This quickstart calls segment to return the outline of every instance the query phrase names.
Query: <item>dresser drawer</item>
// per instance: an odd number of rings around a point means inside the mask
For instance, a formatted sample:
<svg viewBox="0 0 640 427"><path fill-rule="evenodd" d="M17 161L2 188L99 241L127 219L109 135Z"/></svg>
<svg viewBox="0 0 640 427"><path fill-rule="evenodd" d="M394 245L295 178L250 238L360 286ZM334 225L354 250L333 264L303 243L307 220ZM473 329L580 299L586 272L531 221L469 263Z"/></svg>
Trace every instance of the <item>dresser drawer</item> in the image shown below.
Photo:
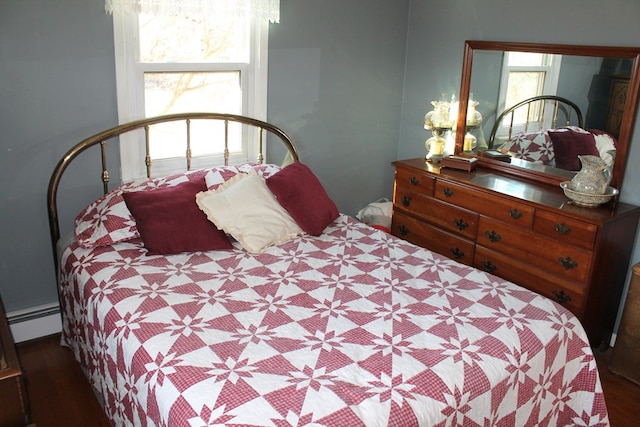
<svg viewBox="0 0 640 427"><path fill-rule="evenodd" d="M597 226L561 216L552 212L541 210L537 210L535 214L534 223L534 231L562 242L581 247L589 250L593 248L595 242L597 231Z"/></svg>
<svg viewBox="0 0 640 427"><path fill-rule="evenodd" d="M394 196L394 207L419 216L426 218L430 217L429 211L434 199L423 195L413 189L404 187L396 188Z"/></svg>
<svg viewBox="0 0 640 427"><path fill-rule="evenodd" d="M580 318L584 312L585 296L585 289L581 284L559 278L558 275L542 269L534 268L529 263L516 260L509 256L477 245L475 252L473 265L477 268L499 276L560 303Z"/></svg>
<svg viewBox="0 0 640 427"><path fill-rule="evenodd" d="M562 243L537 234L530 231L511 226L487 217L480 217L478 229L477 244L508 255L512 258L522 261L532 266L555 273L560 277L576 280L585 283L589 276L592 257L592 253L580 248Z"/></svg>
<svg viewBox="0 0 640 427"><path fill-rule="evenodd" d="M442 230L408 215L398 212L394 212L391 230L392 234L405 240L466 264L471 265L474 253L474 243Z"/></svg>
<svg viewBox="0 0 640 427"><path fill-rule="evenodd" d="M462 186L447 181L437 180L435 186L434 197L452 204L480 213L523 228L532 228L535 209L527 205L504 198L490 195Z"/></svg>
<svg viewBox="0 0 640 427"><path fill-rule="evenodd" d="M475 239L479 216L477 213L431 198L426 212L428 215L428 221L436 225L463 236L471 240Z"/></svg>
<svg viewBox="0 0 640 427"><path fill-rule="evenodd" d="M396 193L400 188L405 192L415 192L427 196L432 196L435 185L435 177L419 174L409 170L401 169L397 169L395 179Z"/></svg>
<svg viewBox="0 0 640 427"><path fill-rule="evenodd" d="M398 208L421 218L431 223L463 236L471 240L475 239L478 221L478 214L433 198L424 197L414 192L404 192L403 189L395 193L401 201L395 203Z"/></svg>

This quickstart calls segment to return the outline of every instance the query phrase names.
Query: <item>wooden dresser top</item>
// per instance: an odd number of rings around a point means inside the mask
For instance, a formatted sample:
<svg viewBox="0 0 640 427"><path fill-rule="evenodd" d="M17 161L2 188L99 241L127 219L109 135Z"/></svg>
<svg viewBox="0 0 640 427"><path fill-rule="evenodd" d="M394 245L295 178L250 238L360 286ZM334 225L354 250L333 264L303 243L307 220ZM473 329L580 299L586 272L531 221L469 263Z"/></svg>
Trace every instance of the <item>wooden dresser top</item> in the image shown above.
<svg viewBox="0 0 640 427"><path fill-rule="evenodd" d="M543 183L539 183L493 170L485 169L480 166L469 172L448 168L441 167L439 163L427 162L423 158L395 161L392 165L431 176L469 186L479 190L515 198L526 203L530 203L535 206L541 205L561 212L565 215L590 222L603 223L614 217L640 214L640 207L617 201L613 201L596 208L588 208L575 205L571 200L566 197L560 187Z"/></svg>

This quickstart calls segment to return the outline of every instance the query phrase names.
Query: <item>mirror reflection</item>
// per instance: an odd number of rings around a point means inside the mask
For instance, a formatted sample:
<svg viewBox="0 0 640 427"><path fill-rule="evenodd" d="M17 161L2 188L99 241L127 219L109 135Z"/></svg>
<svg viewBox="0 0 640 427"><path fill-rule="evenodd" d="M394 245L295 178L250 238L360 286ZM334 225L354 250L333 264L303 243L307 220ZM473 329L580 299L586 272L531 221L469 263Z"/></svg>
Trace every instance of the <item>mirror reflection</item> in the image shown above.
<svg viewBox="0 0 640 427"><path fill-rule="evenodd" d="M460 96L460 105L467 105L467 110L458 112L455 146L455 154L463 153L504 163L498 168L513 168L533 171L537 174L557 176L560 181L581 168L578 155L599 155L613 170L613 185L619 186L623 175L637 101L636 63L639 50L628 48L520 44L489 42L467 42ZM636 92L630 95L630 87ZM476 114L482 120L475 120Z"/></svg>

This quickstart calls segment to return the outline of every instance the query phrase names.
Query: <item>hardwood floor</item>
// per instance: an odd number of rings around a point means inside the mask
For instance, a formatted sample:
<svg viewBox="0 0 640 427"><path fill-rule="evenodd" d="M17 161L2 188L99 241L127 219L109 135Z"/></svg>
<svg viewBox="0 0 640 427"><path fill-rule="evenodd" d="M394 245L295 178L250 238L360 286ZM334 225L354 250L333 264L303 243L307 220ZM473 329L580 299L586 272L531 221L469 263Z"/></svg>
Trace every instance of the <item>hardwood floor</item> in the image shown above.
<svg viewBox="0 0 640 427"><path fill-rule="evenodd" d="M60 345L60 335L51 336L17 344L18 355L27 377L27 387L31 405L32 422L38 427L61 427L90 426L94 427L109 426L110 424L73 354L69 349Z"/></svg>
<svg viewBox="0 0 640 427"><path fill-rule="evenodd" d="M635 427L640 425L640 386L622 377L612 373L608 369L611 356L611 348L603 353L595 352L598 368L612 427Z"/></svg>
<svg viewBox="0 0 640 427"><path fill-rule="evenodd" d="M27 376L27 385L30 399L33 422L39 427L109 426L109 423L74 357L69 349L59 346L59 334L17 344L18 354ZM607 368L610 358L610 351L596 354L602 384L609 412L612 427L634 427L640 425L640 386L611 373Z"/></svg>

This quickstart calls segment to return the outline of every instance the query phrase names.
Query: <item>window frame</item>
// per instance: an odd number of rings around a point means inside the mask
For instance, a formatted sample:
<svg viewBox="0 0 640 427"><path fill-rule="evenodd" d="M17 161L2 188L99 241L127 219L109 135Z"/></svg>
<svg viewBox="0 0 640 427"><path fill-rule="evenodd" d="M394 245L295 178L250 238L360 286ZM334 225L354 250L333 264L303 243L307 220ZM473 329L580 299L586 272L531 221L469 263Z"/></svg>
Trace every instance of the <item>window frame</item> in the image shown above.
<svg viewBox="0 0 640 427"><path fill-rule="evenodd" d="M228 62L186 63L141 63L138 59L138 20L136 14L114 13L113 18L115 63L117 96L118 122L122 124L145 117L144 72L155 72L239 71L242 91L242 109L240 114L261 120L266 120L267 112L268 54L268 37L269 23L267 19L250 18L249 63ZM122 183L147 177L145 158L146 154L144 136L141 132L137 134L122 136L120 142L120 162ZM259 153L258 133L253 130L243 130L242 139L242 152L229 154L229 164L238 164L257 160ZM175 159L158 159L153 161L153 176L163 176L187 169L184 157ZM206 156L193 156L192 161L192 169L223 163L223 153Z"/></svg>

